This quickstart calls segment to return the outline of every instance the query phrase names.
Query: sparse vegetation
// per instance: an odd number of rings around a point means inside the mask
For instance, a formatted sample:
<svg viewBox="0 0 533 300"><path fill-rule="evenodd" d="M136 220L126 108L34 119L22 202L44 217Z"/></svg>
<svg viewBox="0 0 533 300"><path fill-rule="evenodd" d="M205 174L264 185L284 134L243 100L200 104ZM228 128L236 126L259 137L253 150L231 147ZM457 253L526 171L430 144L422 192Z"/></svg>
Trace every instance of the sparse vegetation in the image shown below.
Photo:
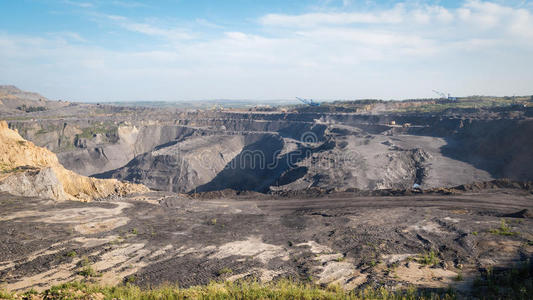
<svg viewBox="0 0 533 300"><path fill-rule="evenodd" d="M86 138L84 139L89 139L94 137L95 135L100 134L104 135L107 137L117 136L118 134L118 127L113 124L109 124L104 123L100 124L96 124L90 127L82 128L82 133L76 135L75 139Z"/></svg>
<svg viewBox="0 0 533 300"><path fill-rule="evenodd" d="M25 112L28 113L32 112L45 111L47 110L47 108L42 106L29 106L25 104L22 105L17 107L17 109Z"/></svg>
<svg viewBox="0 0 533 300"><path fill-rule="evenodd" d="M338 257L334 260L337 262L341 262L345 260L345 257L343 256L339 256L341 257Z"/></svg>
<svg viewBox="0 0 533 300"><path fill-rule="evenodd" d="M424 254L417 260L420 264L425 265L433 266L438 264L440 261L440 260L437 253L434 251L432 250Z"/></svg>
<svg viewBox="0 0 533 300"><path fill-rule="evenodd" d="M365 299L456 299L454 291L446 290L440 292L422 291L412 287L403 290L393 291L383 288L368 288L358 291L346 291L337 285L331 285L323 287L309 283L300 283L289 280L281 280L276 282L263 284L255 281L246 281L218 283L214 282L204 286L196 286L188 288L181 288L169 285L151 289L142 289L136 286L129 284L113 287L104 287L82 282L74 282L55 286L35 296L47 299L303 299L350 299L354 300ZM14 299L13 294L5 293L5 299Z"/></svg>
<svg viewBox="0 0 533 300"><path fill-rule="evenodd" d="M10 293L1 289L0 290L0 299L12 299L14 298L12 293Z"/></svg>
<svg viewBox="0 0 533 300"><path fill-rule="evenodd" d="M533 299L533 289L532 266L529 260L511 269L503 270L494 270L490 268L479 278L474 281L474 294L481 299Z"/></svg>
<svg viewBox="0 0 533 300"><path fill-rule="evenodd" d="M93 269L90 265L83 267L78 273L78 274L87 278L92 277L98 277L102 275L100 274Z"/></svg>
<svg viewBox="0 0 533 300"><path fill-rule="evenodd" d="M94 270L91 265L88 258L86 257L85 257L80 261L81 267L81 268L78 273L78 274L87 278L94 277L98 277L102 275L95 270Z"/></svg>
<svg viewBox="0 0 533 300"><path fill-rule="evenodd" d="M498 235L507 236L514 236L518 234L518 233L511 230L511 228L503 218L500 223L500 227L489 230L490 233Z"/></svg>
<svg viewBox="0 0 533 300"><path fill-rule="evenodd" d="M74 257L78 255L77 254L76 251L71 251L67 253L66 256L70 257Z"/></svg>
<svg viewBox="0 0 533 300"><path fill-rule="evenodd" d="M0 164L0 173L14 173L20 171L22 171L22 168L18 167L11 168L6 166L1 166Z"/></svg>
<svg viewBox="0 0 533 300"><path fill-rule="evenodd" d="M217 275L220 276L233 273L232 269L225 267L221 269L217 272Z"/></svg>
<svg viewBox="0 0 533 300"><path fill-rule="evenodd" d="M209 225L213 225L213 226L217 224L217 220L218 219L214 218L209 221Z"/></svg>

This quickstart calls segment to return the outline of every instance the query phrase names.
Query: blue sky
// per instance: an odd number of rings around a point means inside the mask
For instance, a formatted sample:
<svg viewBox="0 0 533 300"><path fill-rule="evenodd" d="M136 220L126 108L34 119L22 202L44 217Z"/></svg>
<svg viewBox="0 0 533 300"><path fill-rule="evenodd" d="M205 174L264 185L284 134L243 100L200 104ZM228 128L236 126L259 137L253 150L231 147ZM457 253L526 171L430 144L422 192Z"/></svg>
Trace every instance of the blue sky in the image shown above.
<svg viewBox="0 0 533 300"><path fill-rule="evenodd" d="M397 99L435 96L431 89L443 90L454 95L533 95L533 5L531 1L380 1L332 0L296 1L289 0L255 1L162 0L158 1L96 0L0 0L0 84L14 84L26 90L37 91L50 98L80 101L189 100L216 99L288 99L298 96L320 99L357 99L366 98Z"/></svg>

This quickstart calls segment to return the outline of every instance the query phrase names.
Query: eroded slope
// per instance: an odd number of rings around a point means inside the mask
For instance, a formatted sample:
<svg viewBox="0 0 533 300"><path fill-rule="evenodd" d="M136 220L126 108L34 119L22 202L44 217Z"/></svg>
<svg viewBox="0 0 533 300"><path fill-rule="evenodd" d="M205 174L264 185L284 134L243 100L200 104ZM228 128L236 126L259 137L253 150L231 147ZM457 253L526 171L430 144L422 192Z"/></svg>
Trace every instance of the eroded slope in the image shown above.
<svg viewBox="0 0 533 300"><path fill-rule="evenodd" d="M5 121L0 121L0 165L1 169L0 178L0 190L16 195L35 196L58 200L81 200L88 201L95 198L106 197L113 194L121 195L149 191L145 186L111 180L102 180L81 176L63 167L59 162L55 154L46 149L38 147L22 138L16 131L9 129Z"/></svg>

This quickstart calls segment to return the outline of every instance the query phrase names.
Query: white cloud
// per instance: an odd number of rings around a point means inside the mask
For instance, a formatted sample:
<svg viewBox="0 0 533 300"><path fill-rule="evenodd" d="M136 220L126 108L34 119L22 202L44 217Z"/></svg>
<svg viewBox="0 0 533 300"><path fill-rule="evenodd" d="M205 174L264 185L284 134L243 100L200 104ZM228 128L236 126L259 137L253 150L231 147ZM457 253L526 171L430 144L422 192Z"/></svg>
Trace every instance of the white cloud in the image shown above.
<svg viewBox="0 0 533 300"><path fill-rule="evenodd" d="M76 1L64 0L64 3L74 6L80 7L83 8L91 8L95 6L93 3L89 2L82 2Z"/></svg>
<svg viewBox="0 0 533 300"><path fill-rule="evenodd" d="M145 23L124 22L120 24L120 26L130 31L131 31L151 36L157 36L166 38L171 40L192 39L191 35L184 31L180 29L167 29L161 28Z"/></svg>
<svg viewBox="0 0 533 300"><path fill-rule="evenodd" d="M129 31L154 37L158 37L168 39L169 41L184 40L192 39L194 37L186 30L181 28L169 27L162 27L158 26L145 22L136 22L131 20L126 17L118 15L95 15L98 17L103 17L114 22L118 26Z"/></svg>
<svg viewBox="0 0 533 300"><path fill-rule="evenodd" d="M80 42L86 42L88 41L79 34L79 33L68 31L63 31L61 32L55 32L48 34L51 36L64 40L65 42L69 41Z"/></svg>

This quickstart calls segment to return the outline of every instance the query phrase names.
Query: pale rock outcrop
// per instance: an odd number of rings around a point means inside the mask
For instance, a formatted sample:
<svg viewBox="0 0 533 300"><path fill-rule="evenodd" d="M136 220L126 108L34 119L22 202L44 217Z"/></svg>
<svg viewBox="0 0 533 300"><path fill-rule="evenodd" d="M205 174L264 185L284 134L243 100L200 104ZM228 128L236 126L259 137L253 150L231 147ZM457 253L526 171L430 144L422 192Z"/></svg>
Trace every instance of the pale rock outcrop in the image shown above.
<svg viewBox="0 0 533 300"><path fill-rule="evenodd" d="M149 189L142 185L121 182L114 179L98 179L82 176L64 168L59 162L55 154L44 148L38 147L22 138L16 131L9 129L6 121L0 121L0 191L8 192L15 195L44 197L59 200L76 200L87 201L112 195L126 195L126 194L147 192Z"/></svg>

